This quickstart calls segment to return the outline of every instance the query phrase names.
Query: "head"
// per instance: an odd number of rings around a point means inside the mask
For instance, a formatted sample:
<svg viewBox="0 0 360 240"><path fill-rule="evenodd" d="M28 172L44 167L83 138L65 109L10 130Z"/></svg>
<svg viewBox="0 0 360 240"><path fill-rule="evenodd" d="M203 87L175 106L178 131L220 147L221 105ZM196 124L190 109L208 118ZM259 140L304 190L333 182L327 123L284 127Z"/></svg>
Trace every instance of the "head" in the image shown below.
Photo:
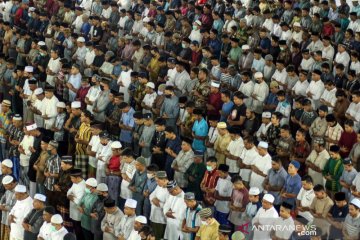
<svg viewBox="0 0 360 240"><path fill-rule="evenodd" d="M315 185L313 189L315 193L316 198L319 199L323 199L327 196L324 186L323 186L319 184L317 185Z"/></svg>

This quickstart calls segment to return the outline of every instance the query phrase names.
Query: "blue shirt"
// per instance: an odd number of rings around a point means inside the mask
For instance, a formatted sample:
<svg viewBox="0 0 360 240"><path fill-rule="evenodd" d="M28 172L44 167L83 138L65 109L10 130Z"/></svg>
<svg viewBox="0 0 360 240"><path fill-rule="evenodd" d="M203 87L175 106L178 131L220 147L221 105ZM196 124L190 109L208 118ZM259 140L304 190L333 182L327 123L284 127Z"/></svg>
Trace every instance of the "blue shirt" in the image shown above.
<svg viewBox="0 0 360 240"><path fill-rule="evenodd" d="M226 122L227 120L228 115L230 114L234 104L232 101L230 101L228 102L223 104L222 107L222 112L223 112L220 119L220 122Z"/></svg>
<svg viewBox="0 0 360 240"><path fill-rule="evenodd" d="M121 118L121 123L128 127L132 127L133 128L135 124L134 120L133 115L135 111L133 108L129 108L131 109L126 113L123 112ZM127 143L131 143L132 141L132 131L122 129L120 135L120 141L126 142Z"/></svg>
<svg viewBox="0 0 360 240"><path fill-rule="evenodd" d="M203 117L200 121L196 120L194 123L192 130L196 136L202 137L206 137L208 133L208 125L205 119ZM205 151L206 148L204 144L204 140L195 139L195 137L192 144L192 148L195 150L202 151L202 152Z"/></svg>
<svg viewBox="0 0 360 240"><path fill-rule="evenodd" d="M268 176L269 184L270 186L275 187L279 187L284 185L288 174L287 173L283 167L280 167L282 168L276 171L272 169L270 169ZM269 193L273 195L275 199L274 201L274 205L278 205L281 204L281 200L280 191L276 192L273 191L269 191Z"/></svg>
<svg viewBox="0 0 360 240"><path fill-rule="evenodd" d="M302 187L301 178L297 173L295 176L288 175L284 186L284 192L297 195ZM284 198L283 201L286 202L290 204L294 207L296 206L296 197L294 198Z"/></svg>
<svg viewBox="0 0 360 240"><path fill-rule="evenodd" d="M278 100L277 95L272 93L273 92L270 92L264 104L267 105L273 105L277 106L279 101Z"/></svg>

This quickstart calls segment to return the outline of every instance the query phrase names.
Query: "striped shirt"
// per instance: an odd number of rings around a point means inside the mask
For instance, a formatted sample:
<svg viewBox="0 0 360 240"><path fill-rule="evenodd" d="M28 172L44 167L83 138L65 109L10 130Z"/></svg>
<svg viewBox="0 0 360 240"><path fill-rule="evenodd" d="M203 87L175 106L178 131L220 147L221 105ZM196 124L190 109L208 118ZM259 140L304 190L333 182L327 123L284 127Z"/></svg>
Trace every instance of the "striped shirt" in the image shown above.
<svg viewBox="0 0 360 240"><path fill-rule="evenodd" d="M360 231L360 214L356 217L355 218L348 214L345 219L344 224L346 230L349 236L355 239L358 239Z"/></svg>
<svg viewBox="0 0 360 240"><path fill-rule="evenodd" d="M82 123L80 126L78 133L78 136L79 140L85 141L89 142L91 138L90 124ZM76 145L76 154L79 155L85 155L86 153L86 151L87 145L78 143Z"/></svg>

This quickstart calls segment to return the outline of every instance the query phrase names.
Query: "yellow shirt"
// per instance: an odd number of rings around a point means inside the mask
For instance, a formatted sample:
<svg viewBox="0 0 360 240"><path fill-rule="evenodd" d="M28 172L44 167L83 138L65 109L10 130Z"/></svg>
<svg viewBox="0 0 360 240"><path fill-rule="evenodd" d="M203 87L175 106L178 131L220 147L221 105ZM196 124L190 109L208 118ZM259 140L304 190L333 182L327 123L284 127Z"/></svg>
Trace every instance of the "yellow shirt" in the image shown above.
<svg viewBox="0 0 360 240"><path fill-rule="evenodd" d="M220 225L214 218L213 221L210 225L201 225L198 232L197 231L196 237L199 237L200 239L201 240L219 240L219 232L218 234L219 226Z"/></svg>

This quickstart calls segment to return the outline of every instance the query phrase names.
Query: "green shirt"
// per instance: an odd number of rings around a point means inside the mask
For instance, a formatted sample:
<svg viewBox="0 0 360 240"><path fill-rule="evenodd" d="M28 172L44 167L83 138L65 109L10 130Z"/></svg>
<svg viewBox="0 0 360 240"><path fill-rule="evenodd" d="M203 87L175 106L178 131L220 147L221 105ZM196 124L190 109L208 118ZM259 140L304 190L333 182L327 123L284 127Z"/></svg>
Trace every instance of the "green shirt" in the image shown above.
<svg viewBox="0 0 360 240"><path fill-rule="evenodd" d="M326 164L324 168L323 173L324 177L327 177L325 176L330 175L332 179L333 180L326 180L326 184L325 186L327 190L336 192L340 191L341 186L339 180L341 176L344 169L342 162L343 161L341 158L337 160L330 158L328 162Z"/></svg>
<svg viewBox="0 0 360 240"><path fill-rule="evenodd" d="M84 210L84 212L81 217L81 224L82 228L83 228L90 231L91 229L91 218L90 214L92 213L93 206L96 201L97 201L98 197L95 193L85 193L80 202L79 206L81 206Z"/></svg>
<svg viewBox="0 0 360 240"><path fill-rule="evenodd" d="M241 54L242 52L241 48L239 46L236 48L231 48L230 52L229 52L228 56L230 59L231 60L235 62L238 62Z"/></svg>

